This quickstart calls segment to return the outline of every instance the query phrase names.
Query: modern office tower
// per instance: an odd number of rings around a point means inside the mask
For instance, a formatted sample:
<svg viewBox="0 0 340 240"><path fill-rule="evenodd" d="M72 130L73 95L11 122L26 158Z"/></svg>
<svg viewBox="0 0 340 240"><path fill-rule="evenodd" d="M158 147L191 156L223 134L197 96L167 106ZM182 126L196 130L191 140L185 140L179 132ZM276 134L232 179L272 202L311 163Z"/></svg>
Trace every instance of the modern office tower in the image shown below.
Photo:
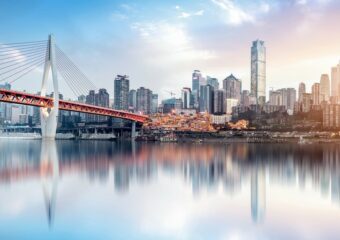
<svg viewBox="0 0 340 240"><path fill-rule="evenodd" d="M214 90L214 114L219 114L217 115L225 114L226 110L226 93L224 89L220 90Z"/></svg>
<svg viewBox="0 0 340 240"><path fill-rule="evenodd" d="M279 91L270 90L269 93L269 104L275 106L281 106L283 105L283 101L282 97L283 99L282 93L283 92Z"/></svg>
<svg viewBox="0 0 340 240"><path fill-rule="evenodd" d="M324 101L328 102L330 97L330 82L328 74L323 74L321 75L320 84L320 102Z"/></svg>
<svg viewBox="0 0 340 240"><path fill-rule="evenodd" d="M149 114L151 113L152 95L152 91L146 88L142 87L141 87L137 89L136 98L137 96L137 111L141 112L143 114Z"/></svg>
<svg viewBox="0 0 340 240"><path fill-rule="evenodd" d="M97 94L95 94L95 105L97 106L109 108L110 106L109 102L110 100L109 94L108 93L106 89L102 88L101 90L100 88ZM97 122L103 122L108 120L108 117L96 115L96 118L95 118Z"/></svg>
<svg viewBox="0 0 340 240"><path fill-rule="evenodd" d="M200 112L214 113L213 112L213 108L214 106L213 101L214 97L213 96L214 92L214 88L210 85L202 85L204 86L200 86L200 102L199 106Z"/></svg>
<svg viewBox="0 0 340 240"><path fill-rule="evenodd" d="M313 104L312 95L311 93L303 93L302 98L302 112L309 112L311 109L311 105Z"/></svg>
<svg viewBox="0 0 340 240"><path fill-rule="evenodd" d="M109 95L106 89L99 89L98 93L95 93L95 90L90 90L88 95L86 97L85 103L87 104L104 107L109 107ZM107 117L103 116L96 115L90 114L86 114L86 118L85 116L87 122L96 122L107 121Z"/></svg>
<svg viewBox="0 0 340 240"><path fill-rule="evenodd" d="M333 97L337 97L339 96L339 92L340 74L340 63L336 66L331 68L331 96Z"/></svg>
<svg viewBox="0 0 340 240"><path fill-rule="evenodd" d="M287 111L289 114L293 114L294 110L294 108L296 101L296 89L294 88L288 88L286 89L287 93L287 100L285 104Z"/></svg>
<svg viewBox="0 0 340 240"><path fill-rule="evenodd" d="M182 99L178 98L179 99L173 98L169 98L171 99L166 99L162 101L162 112L165 113L171 113L177 110L181 110L182 108Z"/></svg>
<svg viewBox="0 0 340 240"><path fill-rule="evenodd" d="M239 101L238 99L227 98L226 101L226 114L232 114L232 110L234 106L235 107L238 105Z"/></svg>
<svg viewBox="0 0 340 240"><path fill-rule="evenodd" d="M299 84L298 95L299 93L298 98L298 102L301 103L302 101L303 94L306 93L306 87L305 83L302 82Z"/></svg>
<svg viewBox="0 0 340 240"><path fill-rule="evenodd" d="M241 99L242 84L241 80L238 79L232 74L223 80L223 88L226 92L226 98L229 98L238 99L240 103Z"/></svg>
<svg viewBox="0 0 340 240"><path fill-rule="evenodd" d="M206 85L206 81L199 70L194 70L193 74L192 75L192 91L194 103L194 108L198 108L199 106L199 102L200 86Z"/></svg>
<svg viewBox="0 0 340 240"><path fill-rule="evenodd" d="M86 96L84 95L80 95L77 100L79 103L85 103L86 101ZM86 114L84 113L78 113L78 115L80 118L80 120L81 122L85 122L86 120Z"/></svg>
<svg viewBox="0 0 340 240"><path fill-rule="evenodd" d="M128 100L129 111L133 111L132 112L136 111L137 105L137 97L136 93L137 94L136 90L133 89L129 91Z"/></svg>
<svg viewBox="0 0 340 240"><path fill-rule="evenodd" d="M158 111L158 94L152 94L152 98L151 109L151 113L157 113Z"/></svg>
<svg viewBox="0 0 340 240"><path fill-rule="evenodd" d="M240 104L243 106L246 106L247 107L251 105L252 104L256 104L252 101L252 97L250 95L250 91L248 90L243 90L241 94L241 100Z"/></svg>
<svg viewBox="0 0 340 240"><path fill-rule="evenodd" d="M312 97L313 105L319 105L320 103L320 83L314 83L312 86Z"/></svg>
<svg viewBox="0 0 340 240"><path fill-rule="evenodd" d="M264 43L264 41L256 40L257 41L253 41L251 49L251 95L255 96L256 98L257 104L264 105L266 101L266 49Z"/></svg>
<svg viewBox="0 0 340 240"><path fill-rule="evenodd" d="M282 88L282 89L275 90L277 91L271 90L269 93L269 104L273 106L284 106L287 111L289 114L293 114L294 110L294 106L296 101L296 90L293 88Z"/></svg>
<svg viewBox="0 0 340 240"><path fill-rule="evenodd" d="M192 96L191 89L189 88L183 88L181 91L182 107L182 109L188 109L192 108L191 100Z"/></svg>
<svg viewBox="0 0 340 240"><path fill-rule="evenodd" d="M129 104L128 105L129 86L129 77L126 75L117 75L114 81L114 108L117 110L128 110Z"/></svg>
<svg viewBox="0 0 340 240"><path fill-rule="evenodd" d="M207 76L206 80L206 84L208 84L214 87L214 90L218 90L219 88L219 83L217 78L213 78L209 76Z"/></svg>

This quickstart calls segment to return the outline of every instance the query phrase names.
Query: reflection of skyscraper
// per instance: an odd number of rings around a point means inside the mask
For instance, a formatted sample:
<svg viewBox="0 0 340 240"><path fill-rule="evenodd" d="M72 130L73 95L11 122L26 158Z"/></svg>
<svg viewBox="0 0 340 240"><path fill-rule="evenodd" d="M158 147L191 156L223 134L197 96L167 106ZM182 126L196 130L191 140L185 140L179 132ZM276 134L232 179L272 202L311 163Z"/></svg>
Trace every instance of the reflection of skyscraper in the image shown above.
<svg viewBox="0 0 340 240"><path fill-rule="evenodd" d="M252 96L256 97L257 104L263 105L266 101L266 49L264 45L264 41L256 40L257 41L253 41L251 49L251 92Z"/></svg>
<svg viewBox="0 0 340 240"><path fill-rule="evenodd" d="M254 222L261 222L264 220L266 204L266 176L264 167L255 165L252 170L251 175L251 215Z"/></svg>

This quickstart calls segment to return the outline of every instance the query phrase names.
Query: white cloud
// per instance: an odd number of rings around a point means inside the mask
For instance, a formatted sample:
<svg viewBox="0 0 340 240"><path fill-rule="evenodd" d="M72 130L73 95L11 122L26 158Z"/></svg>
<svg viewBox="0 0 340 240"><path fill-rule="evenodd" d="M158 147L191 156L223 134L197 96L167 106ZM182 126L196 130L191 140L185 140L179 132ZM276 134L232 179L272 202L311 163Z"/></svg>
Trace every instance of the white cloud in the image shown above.
<svg viewBox="0 0 340 240"><path fill-rule="evenodd" d="M235 5L234 1L228 0L211 0L211 1L224 11L227 13L227 23L233 25L237 25L241 24L245 22L254 22L255 20L254 16L251 14L245 11L236 5Z"/></svg>
<svg viewBox="0 0 340 240"><path fill-rule="evenodd" d="M193 45L192 40L187 33L184 25L178 24L172 24L163 21L161 22L135 23L131 27L132 29L137 30L142 38L154 49L168 60L180 61L196 59L210 59L216 56L210 51L206 50L198 49Z"/></svg>
<svg viewBox="0 0 340 240"><path fill-rule="evenodd" d="M183 11L179 17L180 18L188 18L194 16L202 16L204 14L204 10L200 10L192 13L184 12Z"/></svg>

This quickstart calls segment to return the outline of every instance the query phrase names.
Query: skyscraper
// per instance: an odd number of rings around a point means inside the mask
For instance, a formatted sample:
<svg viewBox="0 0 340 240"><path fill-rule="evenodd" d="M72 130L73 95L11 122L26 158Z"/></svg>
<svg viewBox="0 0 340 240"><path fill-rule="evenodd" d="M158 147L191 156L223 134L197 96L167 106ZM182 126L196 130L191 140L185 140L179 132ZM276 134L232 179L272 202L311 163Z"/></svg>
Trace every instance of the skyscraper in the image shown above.
<svg viewBox="0 0 340 240"><path fill-rule="evenodd" d="M336 97L338 96L338 89L339 91L338 87L339 83L338 76L338 68L336 67L332 67L331 70L331 96Z"/></svg>
<svg viewBox="0 0 340 240"><path fill-rule="evenodd" d="M200 105L199 103L200 112L204 112L213 113L213 106L214 108L213 101L214 97L213 96L214 92L214 88L210 85L202 85L204 86L200 86Z"/></svg>
<svg viewBox="0 0 340 240"><path fill-rule="evenodd" d="M85 103L87 104L104 107L109 107L109 95L106 89L99 89L98 93L95 93L95 90L90 90L88 95L86 97ZM90 114L86 114L86 121L89 122L95 122L106 121L108 117L96 115Z"/></svg>
<svg viewBox="0 0 340 240"><path fill-rule="evenodd" d="M312 99L313 105L319 105L320 103L320 83L314 83L312 86Z"/></svg>
<svg viewBox="0 0 340 240"><path fill-rule="evenodd" d="M222 90L214 90L214 114L224 114L226 111L226 93L224 89Z"/></svg>
<svg viewBox="0 0 340 240"><path fill-rule="evenodd" d="M323 74L321 75L320 84L320 100L321 102L324 101L328 102L330 97L330 82L328 74Z"/></svg>
<svg viewBox="0 0 340 240"><path fill-rule="evenodd" d="M219 83L217 78L212 78L214 77L207 76L206 83L207 84L211 85L213 88L214 86L214 90L218 90L219 88Z"/></svg>
<svg viewBox="0 0 340 240"><path fill-rule="evenodd" d="M204 77L202 77L200 70L194 70L194 71L192 75L192 91L194 103L193 103L195 108L198 108L199 106L199 100L200 90L200 86L206 85L206 81Z"/></svg>
<svg viewBox="0 0 340 240"><path fill-rule="evenodd" d="M183 88L181 91L182 106L182 109L187 109L192 108L191 103L191 89L189 88Z"/></svg>
<svg viewBox="0 0 340 240"><path fill-rule="evenodd" d="M226 92L226 98L230 98L239 100L240 103L241 99L242 83L239 79L238 79L232 74L231 74L223 80L223 88Z"/></svg>
<svg viewBox="0 0 340 240"><path fill-rule="evenodd" d="M129 86L129 77L126 75L117 75L114 81L114 108L118 110L128 110L129 104L128 105Z"/></svg>
<svg viewBox="0 0 340 240"><path fill-rule="evenodd" d="M137 103L137 101L136 90L133 89L129 91L128 101L129 103L129 111L133 111L132 112L136 111Z"/></svg>
<svg viewBox="0 0 340 240"><path fill-rule="evenodd" d="M152 98L151 109L151 113L157 113L158 111L158 94L152 94Z"/></svg>
<svg viewBox="0 0 340 240"><path fill-rule="evenodd" d="M302 103L303 95L305 92L306 94L306 88L305 83L301 82L299 85L298 96L298 102L301 103Z"/></svg>
<svg viewBox="0 0 340 240"><path fill-rule="evenodd" d="M137 99L137 111L139 111L144 114L149 114L151 113L152 95L152 91L146 88L142 87L141 87L137 89L137 95L136 93Z"/></svg>
<svg viewBox="0 0 340 240"><path fill-rule="evenodd" d="M253 41L251 49L251 96L252 94L256 98L257 104L263 105L266 101L266 49L264 43L264 41L256 40L257 41Z"/></svg>

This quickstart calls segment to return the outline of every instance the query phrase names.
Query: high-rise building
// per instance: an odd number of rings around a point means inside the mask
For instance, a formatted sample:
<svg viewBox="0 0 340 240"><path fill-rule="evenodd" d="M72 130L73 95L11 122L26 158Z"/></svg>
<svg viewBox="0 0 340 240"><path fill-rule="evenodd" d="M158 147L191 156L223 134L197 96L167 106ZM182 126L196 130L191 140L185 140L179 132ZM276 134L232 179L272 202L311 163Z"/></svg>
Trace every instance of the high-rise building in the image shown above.
<svg viewBox="0 0 340 240"><path fill-rule="evenodd" d="M133 89L129 91L128 99L129 111L133 111L132 112L136 111L137 103L137 97L136 92L137 94L136 90Z"/></svg>
<svg viewBox="0 0 340 240"><path fill-rule="evenodd" d="M241 99L242 84L241 80L237 79L233 74L231 74L223 80L223 88L226 92L226 98L229 98L238 99L240 103Z"/></svg>
<svg viewBox="0 0 340 240"><path fill-rule="evenodd" d="M226 114L230 114L228 115L232 114L232 110L234 106L235 107L237 106L239 102L238 99L227 98L226 101Z"/></svg>
<svg viewBox="0 0 340 240"><path fill-rule="evenodd" d="M193 74L192 75L192 87L193 101L194 99L193 105L194 103L194 108L198 108L199 106L199 102L200 86L206 85L206 81L204 77L202 75L200 71L201 70L194 70Z"/></svg>
<svg viewBox="0 0 340 240"><path fill-rule="evenodd" d="M320 84L320 102L324 101L328 102L330 97L330 82L328 74L323 74L321 75Z"/></svg>
<svg viewBox="0 0 340 240"><path fill-rule="evenodd" d="M192 108L191 97L192 96L191 89L189 88L183 88L181 91L182 107L182 109L188 109Z"/></svg>
<svg viewBox="0 0 340 240"><path fill-rule="evenodd" d="M257 104L263 105L266 101L266 49L264 43L264 41L256 40L257 41L253 41L251 49L251 95L255 96L257 101Z"/></svg>
<svg viewBox="0 0 340 240"><path fill-rule="evenodd" d="M283 105L283 101L282 97L283 99L282 93L283 92L279 91L270 90L269 93L269 104L275 106L281 106Z"/></svg>
<svg viewBox="0 0 340 240"><path fill-rule="evenodd" d="M298 102L301 103L302 101L303 94L306 93L306 87L305 83L302 82L299 84L298 95L299 93L298 98Z"/></svg>
<svg viewBox="0 0 340 240"><path fill-rule="evenodd" d="M219 83L217 78L212 78L214 77L207 76L206 83L207 84L211 85L213 88L214 86L214 90L218 90L219 88Z"/></svg>
<svg viewBox="0 0 340 240"><path fill-rule="evenodd" d="M226 111L226 93L224 89L220 90L214 90L214 114L219 114L217 115L224 114Z"/></svg>
<svg viewBox="0 0 340 240"><path fill-rule="evenodd" d="M339 95L340 76L340 63L336 66L331 68L331 96L336 97L340 96Z"/></svg>
<svg viewBox="0 0 340 240"><path fill-rule="evenodd" d="M9 103L0 102L0 122L2 122L6 120L11 120L11 113L12 107L11 109L11 104ZM11 85L8 83L4 83L6 84L0 84L0 88L4 89L9 90L11 89Z"/></svg>
<svg viewBox="0 0 340 240"><path fill-rule="evenodd" d="M128 110L129 104L128 105L129 89L129 77L126 75L117 75L114 81L114 108L117 110Z"/></svg>
<svg viewBox="0 0 340 240"><path fill-rule="evenodd" d="M89 93L86 97L85 103L87 104L104 107L109 107L109 95L106 89L99 89L98 93L95 93L95 90L90 90ZM107 117L103 116L96 115L90 114L86 114L86 118L85 116L87 122L98 122L107 121Z"/></svg>
<svg viewBox="0 0 340 240"><path fill-rule="evenodd" d="M201 86L200 87L200 102L199 106L200 112L214 113L213 112L213 108L214 106L213 101L214 97L213 96L214 92L214 88L210 85L203 85Z"/></svg>
<svg viewBox="0 0 340 240"><path fill-rule="evenodd" d="M269 93L269 105L274 106L284 106L287 111L289 114L293 114L294 110L294 106L296 101L296 90L293 88L282 88L282 89L275 90L277 91L271 90Z"/></svg>
<svg viewBox="0 0 340 240"><path fill-rule="evenodd" d="M320 98L320 83L314 83L312 86L312 97L313 105L319 105L321 103Z"/></svg>
<svg viewBox="0 0 340 240"><path fill-rule="evenodd" d="M151 109L151 113L157 113L158 111L158 94L152 94L152 100Z"/></svg>
<svg viewBox="0 0 340 240"><path fill-rule="evenodd" d="M138 111L144 114L149 114L151 113L152 95L152 91L149 89L142 87L141 87L137 89L136 98L137 96L137 111Z"/></svg>
<svg viewBox="0 0 340 240"><path fill-rule="evenodd" d="M109 102L110 100L109 94L108 93L106 89L102 88L101 90L100 88L97 94L95 94L95 105L97 106L109 108L110 106ZM108 117L96 115L96 118L95 118L97 122L101 122L109 120L108 119Z"/></svg>
<svg viewBox="0 0 340 240"><path fill-rule="evenodd" d="M302 109L301 107L302 112L309 112L311 110L311 106L313 102L312 98L312 94L310 93L303 93L302 98Z"/></svg>

